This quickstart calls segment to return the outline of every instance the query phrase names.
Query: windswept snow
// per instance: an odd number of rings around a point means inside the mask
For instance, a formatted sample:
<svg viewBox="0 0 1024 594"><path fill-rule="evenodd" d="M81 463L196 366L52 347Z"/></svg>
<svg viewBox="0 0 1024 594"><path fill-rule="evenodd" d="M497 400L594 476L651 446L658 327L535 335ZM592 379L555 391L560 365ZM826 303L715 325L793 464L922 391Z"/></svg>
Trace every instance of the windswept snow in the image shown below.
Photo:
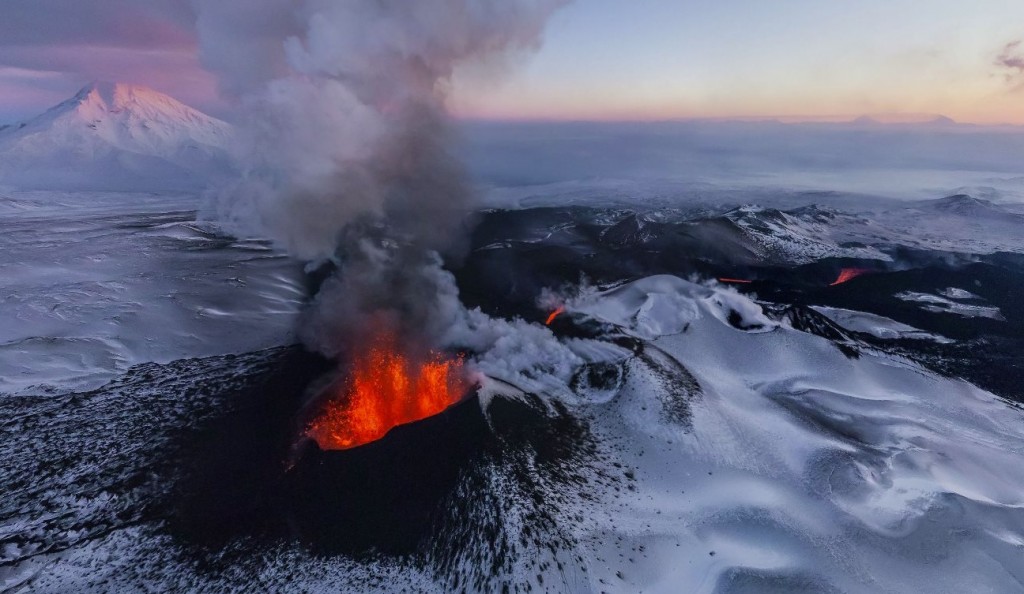
<svg viewBox="0 0 1024 594"><path fill-rule="evenodd" d="M948 298L926 293L907 291L895 295L896 298L906 301L920 303L922 309L936 313L947 313L967 317L980 317L998 320L1005 320L998 307L971 303L962 303L966 299L970 299L973 295L969 297L954 297L957 301Z"/></svg>
<svg viewBox="0 0 1024 594"><path fill-rule="evenodd" d="M893 258L883 250L887 246L898 246L963 253L993 253L1001 251L1024 252L1024 216L1007 207L967 195L955 195L941 199L909 204L895 204L887 208L876 208L852 213L832 208L813 205L784 211L755 205L747 205L725 213L723 217L734 223L764 248L766 256L793 263L807 263L830 257L870 259L890 262Z"/></svg>
<svg viewBox="0 0 1024 594"><path fill-rule="evenodd" d="M253 350L290 342L293 322L306 296L299 265L260 242L237 242L196 221L197 198L188 196L159 196L151 194L80 194L34 192L0 196L0 320L0 393L96 388L138 363Z"/></svg>
<svg viewBox="0 0 1024 594"><path fill-rule="evenodd" d="M753 205L746 205L726 213L724 217L740 227L764 248L768 255L789 262L806 263L829 257L859 258L888 261L892 258L875 247L859 242L867 235L879 235L883 233L881 226L864 216L841 213L833 209L811 206L785 211Z"/></svg>
<svg viewBox="0 0 1024 594"><path fill-rule="evenodd" d="M683 280L673 276L662 275L639 280L598 294L586 294L568 303L569 311L577 312L607 323L613 324L634 335L646 339L682 333L695 321L708 317L747 331L767 332L779 325L765 316L759 306L732 290L724 287L713 288Z"/></svg>
<svg viewBox="0 0 1024 594"><path fill-rule="evenodd" d="M579 526L595 573L592 590L665 592L686 591L727 592L803 591L826 592L1020 592L1024 566L1019 560L1024 534L1024 474L1018 462L1024 451L1024 414L1003 401L964 382L935 375L904 360L874 353L851 359L825 339L778 325L767 332L745 332L715 316L690 316L685 330L651 337L648 349L658 349L693 374L701 393L687 401L692 416L687 423L673 423L657 412L666 406L640 378L641 368L633 366L620 396L594 412L603 433L620 448L623 466L637 468L637 491L623 493L618 504ZM707 308L710 289L660 277L641 281L592 297L584 310L633 330L641 326L679 330L677 312L648 308L652 294L692 312ZM735 295L732 307L755 319L758 306Z"/></svg>
<svg viewBox="0 0 1024 594"><path fill-rule="evenodd" d="M952 342L949 339L933 334L876 314L832 307L812 306L813 309L847 330L869 334L879 339L908 339L931 340L942 343Z"/></svg>

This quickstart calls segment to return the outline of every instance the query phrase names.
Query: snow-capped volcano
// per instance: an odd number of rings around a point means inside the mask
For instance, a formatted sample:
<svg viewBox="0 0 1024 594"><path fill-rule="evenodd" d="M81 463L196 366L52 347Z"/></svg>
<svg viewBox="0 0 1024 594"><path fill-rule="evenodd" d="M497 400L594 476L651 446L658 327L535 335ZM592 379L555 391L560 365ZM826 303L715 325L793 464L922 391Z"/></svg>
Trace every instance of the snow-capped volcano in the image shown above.
<svg viewBox="0 0 1024 594"><path fill-rule="evenodd" d="M146 189L189 188L202 184L212 174L225 170L229 163L227 151L232 133L230 125L187 106L168 96L148 88L120 83L92 83L70 99L23 123L0 128L0 184L31 188L119 189L140 188Z"/></svg>

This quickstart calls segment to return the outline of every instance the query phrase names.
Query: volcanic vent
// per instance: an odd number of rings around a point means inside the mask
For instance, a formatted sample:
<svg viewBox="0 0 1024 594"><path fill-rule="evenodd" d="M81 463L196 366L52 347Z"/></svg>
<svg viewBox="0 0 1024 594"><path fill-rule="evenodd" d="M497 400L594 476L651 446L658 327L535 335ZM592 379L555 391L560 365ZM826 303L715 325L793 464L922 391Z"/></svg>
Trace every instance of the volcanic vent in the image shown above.
<svg viewBox="0 0 1024 594"><path fill-rule="evenodd" d="M463 356L452 357L437 351L429 352L426 360L421 361L405 353L395 332L384 328L373 340L368 349L357 354L345 378L329 387L329 400L318 415L309 425L306 432L323 450L342 450L354 448L382 438L395 427L415 422L440 413L464 399L470 387Z"/></svg>

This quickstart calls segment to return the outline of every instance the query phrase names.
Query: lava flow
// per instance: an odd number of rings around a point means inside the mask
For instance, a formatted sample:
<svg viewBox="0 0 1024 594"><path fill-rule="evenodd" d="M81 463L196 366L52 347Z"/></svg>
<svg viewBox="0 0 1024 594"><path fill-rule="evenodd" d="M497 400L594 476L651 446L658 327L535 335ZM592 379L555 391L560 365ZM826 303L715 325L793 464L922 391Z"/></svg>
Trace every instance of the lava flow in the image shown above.
<svg viewBox="0 0 1024 594"><path fill-rule="evenodd" d="M830 286L834 286L842 284L867 273L871 271L866 269L856 268L845 268L841 270L837 280L830 284Z"/></svg>
<svg viewBox="0 0 1024 594"><path fill-rule="evenodd" d="M414 362L400 350L397 337L386 332L375 340L368 351L355 358L348 381L344 383L342 389L306 429L306 435L314 439L322 450L344 450L354 448L380 439L397 426L415 422L440 413L460 401L469 389L462 358L448 358L438 353L432 353L426 362Z"/></svg>
<svg viewBox="0 0 1024 594"><path fill-rule="evenodd" d="M560 306L549 315L546 320L545 324L549 326L553 323L558 316L562 314L565 310L564 306Z"/></svg>
<svg viewBox="0 0 1024 594"><path fill-rule="evenodd" d="M751 284L755 281L743 279L728 278L722 277L717 279L720 282L730 284Z"/></svg>

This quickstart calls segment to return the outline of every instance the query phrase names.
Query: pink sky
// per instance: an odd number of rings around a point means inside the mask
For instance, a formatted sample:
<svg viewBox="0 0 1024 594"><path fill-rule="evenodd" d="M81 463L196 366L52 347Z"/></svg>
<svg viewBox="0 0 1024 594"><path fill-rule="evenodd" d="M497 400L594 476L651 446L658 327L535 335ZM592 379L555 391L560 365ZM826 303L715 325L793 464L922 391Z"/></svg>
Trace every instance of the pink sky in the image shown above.
<svg viewBox="0 0 1024 594"><path fill-rule="evenodd" d="M985 0L969 7L956 0L936 0L925 15L910 0L867 0L854 11L829 3L788 0L770 10L754 0L736 0L731 8L707 6L683 9L677 0L648 0L642 7L617 0L579 0L557 15L548 29L546 43L537 55L515 60L498 77L492 72L480 77L472 67L457 76L449 104L455 115L472 118L633 120L778 117L790 120L842 120L866 114L916 114L943 114L965 123L1024 123L1024 2ZM197 52L195 16L189 0L5 0L0 5L0 123L26 118L70 96L83 85L98 79L150 86L215 115L230 115L228 105L218 97L216 80L202 68Z"/></svg>

